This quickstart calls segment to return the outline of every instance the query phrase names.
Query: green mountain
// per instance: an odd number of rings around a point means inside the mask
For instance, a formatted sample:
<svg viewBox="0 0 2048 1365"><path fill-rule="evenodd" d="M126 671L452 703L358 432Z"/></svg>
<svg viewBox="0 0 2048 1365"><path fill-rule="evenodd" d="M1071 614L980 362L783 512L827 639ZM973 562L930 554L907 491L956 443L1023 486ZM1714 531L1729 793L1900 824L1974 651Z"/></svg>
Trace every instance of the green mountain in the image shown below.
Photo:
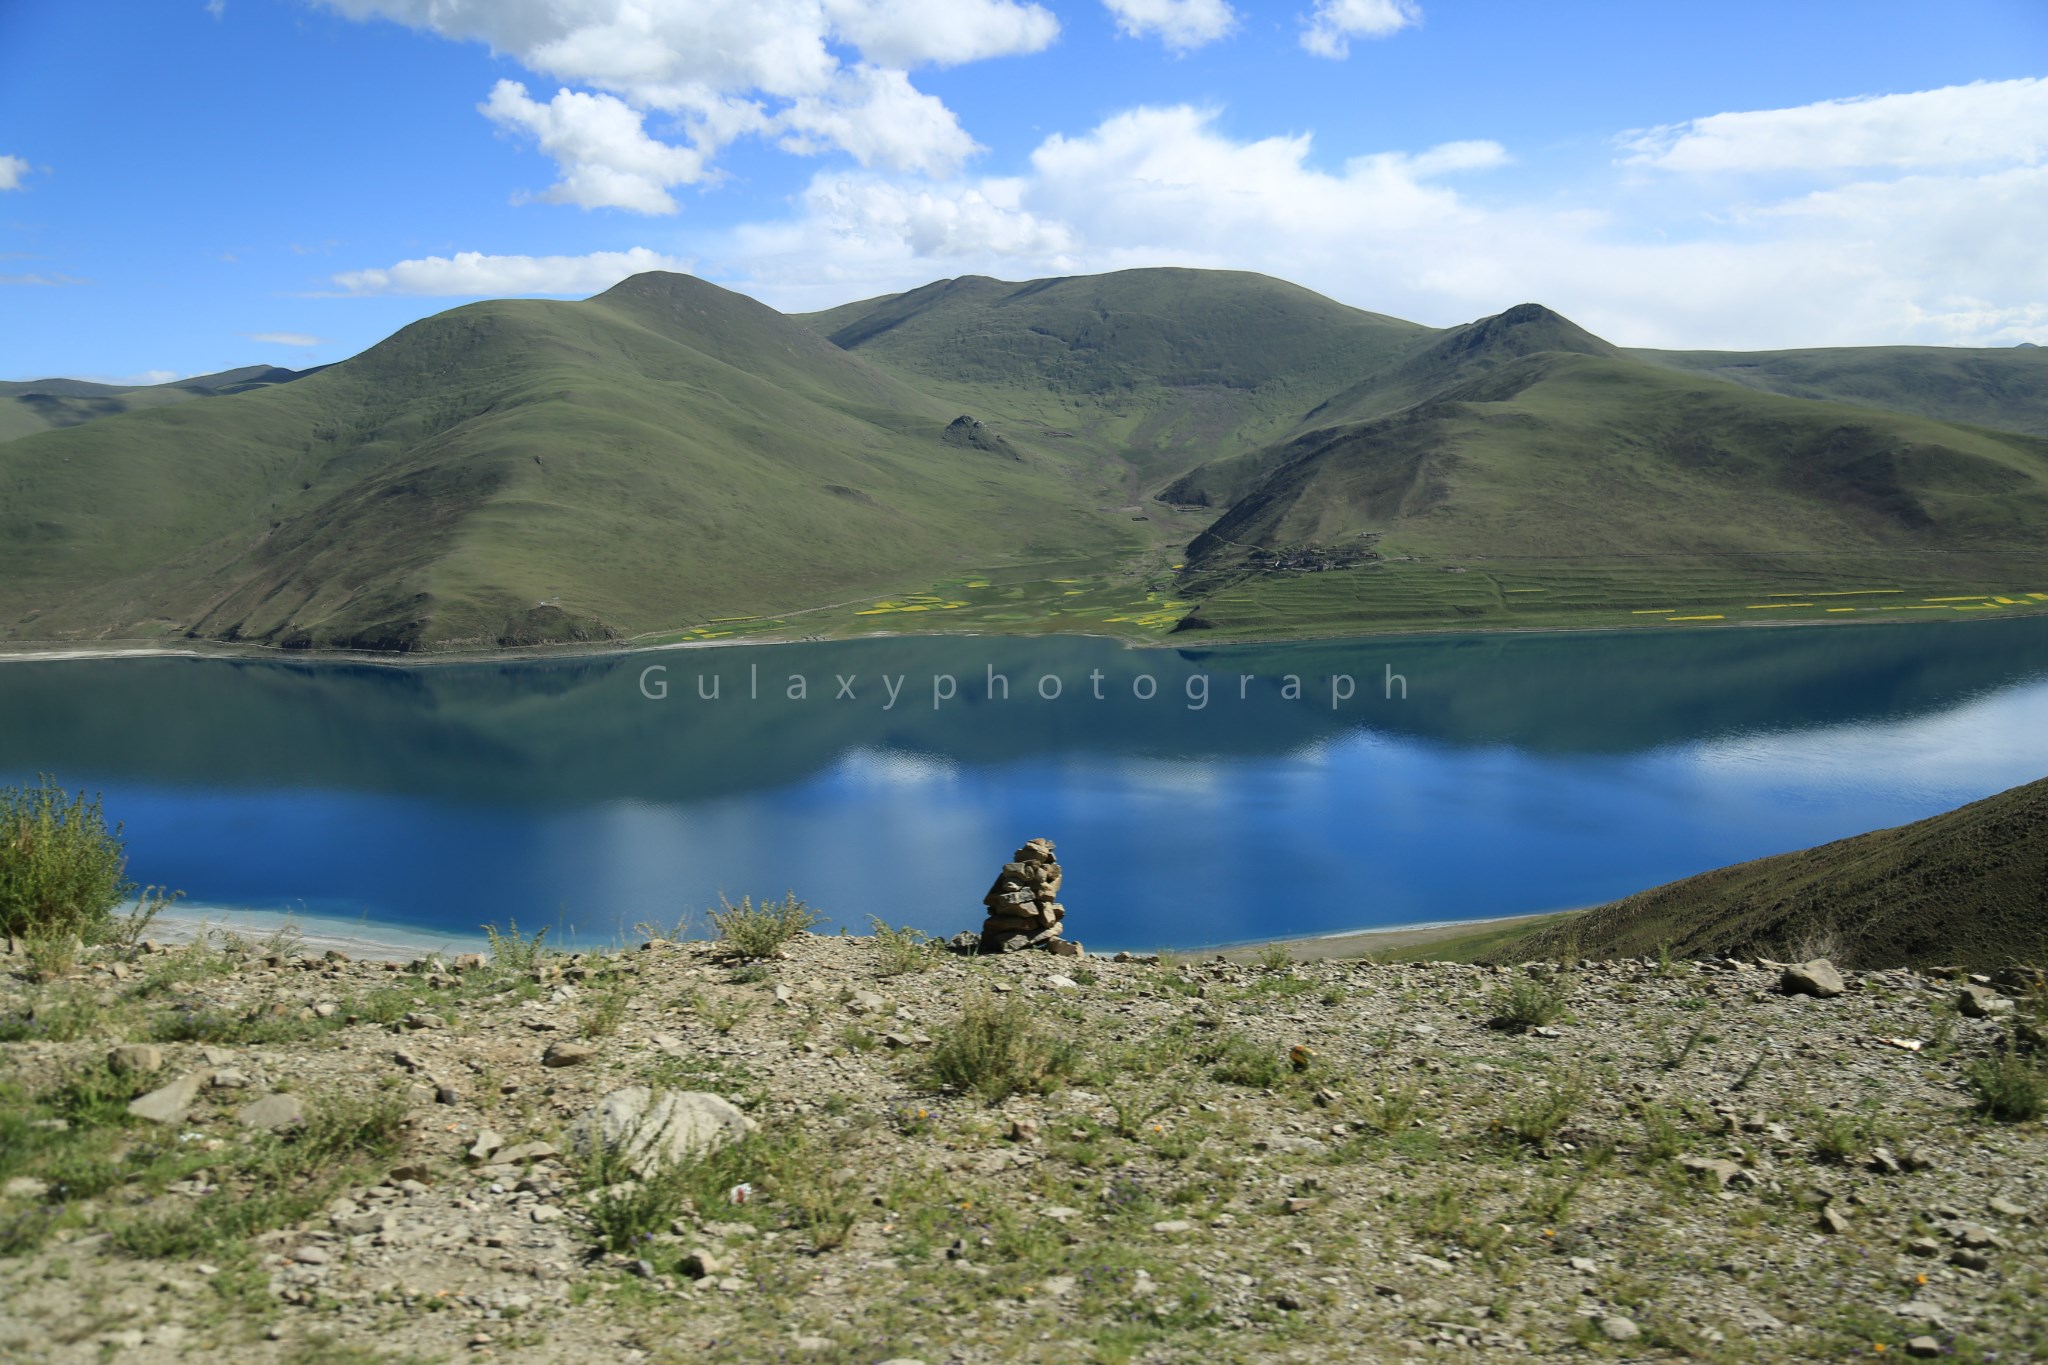
<svg viewBox="0 0 2048 1365"><path fill-rule="evenodd" d="M427 318L344 363L305 373L252 368L135 392L55 381L0 390L48 429L0 444L0 642L195 639L295 648L456 649L588 640L668 640L938 629L1085 630L1152 639L1176 629L1275 637L1429 626L1703 624L1915 611L2023 612L2048 606L2048 441L2029 427L2048 406L2048 367L2034 351L1873 350L1739 357L1622 351L1538 304L1441 330L1347 307L1285 282L1231 271L1139 270L1014 284L973 276L795 318L687 275L643 274L591 300L485 302Z"/></svg>
<svg viewBox="0 0 2048 1365"><path fill-rule="evenodd" d="M815 606L1025 554L1128 551L1130 532L1078 505L1071 485L1040 465L950 447L939 438L955 412L769 308L687 276L640 275L589 302L504 301L460 308L417 323L359 356L295 383L159 411L120 415L0 447L0 616L18 639L197 637L281 645L391 650L604 638L697 620Z"/></svg>
<svg viewBox="0 0 2048 1365"><path fill-rule="evenodd" d="M118 386L71 379L50 379L30 381L0 381L0 443L50 429L73 426L102 417L187 401L193 398L225 395L294 380L312 372L257 365L150 386Z"/></svg>
<svg viewBox="0 0 2048 1365"><path fill-rule="evenodd" d="M1828 945L1838 964L1862 967L1964 965L1975 971L1998 971L2021 964L2048 965L2048 778L1922 821L1718 870L1659 887L1544 927L1491 949L1493 961L1516 962L1556 955L1622 957L1656 953L1664 945L1674 956L1757 955L1801 959L1815 946Z"/></svg>
<svg viewBox="0 0 2048 1365"><path fill-rule="evenodd" d="M2002 350L1929 347L1864 347L1745 353L1636 350L1627 353L1634 358L1780 395L1876 407L1949 421L1977 424L2048 436L2048 349L2024 344Z"/></svg>

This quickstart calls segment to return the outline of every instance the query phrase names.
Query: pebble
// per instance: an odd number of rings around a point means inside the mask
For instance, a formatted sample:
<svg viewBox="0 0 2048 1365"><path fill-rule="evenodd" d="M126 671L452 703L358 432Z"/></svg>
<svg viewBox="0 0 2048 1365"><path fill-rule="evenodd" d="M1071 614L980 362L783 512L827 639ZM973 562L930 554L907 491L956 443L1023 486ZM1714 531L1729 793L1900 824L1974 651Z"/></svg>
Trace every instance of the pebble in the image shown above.
<svg viewBox="0 0 2048 1365"><path fill-rule="evenodd" d="M1641 1336L1640 1327L1629 1318L1624 1316L1611 1316L1602 1319L1599 1325L1602 1334L1611 1341L1620 1342L1633 1341Z"/></svg>

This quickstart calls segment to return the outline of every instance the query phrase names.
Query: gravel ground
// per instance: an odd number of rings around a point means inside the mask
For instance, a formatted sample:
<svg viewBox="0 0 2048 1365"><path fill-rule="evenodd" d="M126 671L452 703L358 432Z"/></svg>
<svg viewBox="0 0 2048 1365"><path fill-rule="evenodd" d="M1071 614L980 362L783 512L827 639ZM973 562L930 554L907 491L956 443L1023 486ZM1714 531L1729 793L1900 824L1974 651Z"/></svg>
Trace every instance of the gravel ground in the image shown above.
<svg viewBox="0 0 2048 1365"><path fill-rule="evenodd" d="M1903 971L1845 973L1841 995L1785 994L1780 966L1750 962L1582 963L1554 972L1427 963L965 958L882 939L798 936L773 960L740 964L703 942L570 957L504 944L497 958L381 964L310 952L281 934L269 944L104 952L39 983L19 953L0 961L0 1277L0 1356L21 1361L1091 1361L1374 1361L1509 1353L1533 1358L1827 1360L1882 1354L2013 1361L2048 1358L2048 1124L1986 1115L1970 1078L2007 1055L2007 1083L2040 1082L2039 1061L2004 1052L2039 1002L1948 977ZM730 1100L752 1130L732 1145L642 1180L582 1138L579 1123L602 1097L632 1086Z"/></svg>

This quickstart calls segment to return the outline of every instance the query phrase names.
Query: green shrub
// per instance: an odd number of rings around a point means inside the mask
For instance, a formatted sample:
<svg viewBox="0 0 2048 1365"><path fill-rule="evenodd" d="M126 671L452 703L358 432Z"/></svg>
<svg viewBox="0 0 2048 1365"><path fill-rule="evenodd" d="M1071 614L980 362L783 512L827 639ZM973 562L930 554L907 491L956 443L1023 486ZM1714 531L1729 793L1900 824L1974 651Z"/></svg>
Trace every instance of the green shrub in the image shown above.
<svg viewBox="0 0 2048 1365"><path fill-rule="evenodd" d="M885 977L923 971L935 964L940 946L938 941L912 927L894 928L878 917L869 916L880 960L879 974Z"/></svg>
<svg viewBox="0 0 2048 1365"><path fill-rule="evenodd" d="M780 904L764 900L757 908L747 896L735 907L721 895L721 909L709 911L708 916L728 954L738 958L761 959L774 957L790 942L822 921L824 917L817 914L790 892Z"/></svg>
<svg viewBox="0 0 2048 1365"><path fill-rule="evenodd" d="M936 1037L929 1061L930 1076L936 1084L974 1093L992 1104L1014 1093L1047 1090L1073 1066L1071 1050L1042 1033L1036 1013L1024 1000L1013 998L1000 1002L980 993L966 999L959 1017Z"/></svg>
<svg viewBox="0 0 2048 1365"><path fill-rule="evenodd" d="M508 921L508 928L502 932L493 924L483 926L493 964L503 970L519 973L534 971L540 964L545 952L543 942L548 930L544 927L528 937L523 937L514 921Z"/></svg>
<svg viewBox="0 0 2048 1365"><path fill-rule="evenodd" d="M1489 1021L1491 1027L1516 1032L1552 1023L1564 1016L1568 1003L1568 992L1555 977L1521 976L1511 983L1494 991L1491 1002L1494 1013Z"/></svg>
<svg viewBox="0 0 2048 1365"><path fill-rule="evenodd" d="M123 925L112 912L138 889L124 877L126 862L120 826L108 827L98 797L70 796L45 774L32 786L0 788L0 932L45 942L75 937L89 944L121 936ZM142 904L150 918L170 900L151 891Z"/></svg>
<svg viewBox="0 0 2048 1365"><path fill-rule="evenodd" d="M1257 1042L1241 1034L1230 1033L1223 1036L1204 1058L1211 1066L1211 1076L1220 1082L1261 1089L1278 1087L1288 1078L1289 1070L1286 1054L1278 1048Z"/></svg>
<svg viewBox="0 0 2048 1365"><path fill-rule="evenodd" d="M1977 1061L1968 1068L1966 1076L1981 1112L1994 1119L2009 1122L2033 1121L2048 1110L2048 1080L2024 1058L2016 1053L2008 1051Z"/></svg>
<svg viewBox="0 0 2048 1365"><path fill-rule="evenodd" d="M1508 1139L1540 1149L1547 1148L1550 1140L1558 1134L1583 1105L1590 1092L1584 1077L1567 1073L1554 1076L1548 1085L1510 1103L1494 1125L1497 1132Z"/></svg>

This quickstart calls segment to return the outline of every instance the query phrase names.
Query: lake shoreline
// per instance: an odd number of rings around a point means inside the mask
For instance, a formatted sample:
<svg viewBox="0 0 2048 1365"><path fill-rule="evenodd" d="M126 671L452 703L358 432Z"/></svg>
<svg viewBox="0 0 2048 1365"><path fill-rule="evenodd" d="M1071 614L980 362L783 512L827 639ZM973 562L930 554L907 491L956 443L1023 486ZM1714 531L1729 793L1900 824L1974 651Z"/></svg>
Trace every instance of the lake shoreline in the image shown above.
<svg viewBox="0 0 2048 1365"><path fill-rule="evenodd" d="M153 922L147 936L161 942L183 945L233 934L260 947L273 934L307 955L318 956L332 950L357 960L406 962L425 956L488 951L488 942L482 931L469 935L410 930L400 925L278 912L216 909L163 911ZM1277 936L1229 943L1160 948L1164 953L1250 962L1275 945L1285 949L1296 962L1337 961L1370 957L1481 933L1533 925L1572 910L1455 920L1439 920L1298 936ZM618 951L619 943L579 946L564 941L563 951ZM1114 950L1090 956L1114 956Z"/></svg>
<svg viewBox="0 0 2048 1365"><path fill-rule="evenodd" d="M1339 634L1211 639L1205 634L1147 640L1091 631L1008 632L979 630L879 632L842 636L757 637L644 644L611 642L601 646L555 648L546 646L415 654L322 650L284 650L272 647L207 641L207 647L154 645L15 648L0 643L0 664L148 658L177 658L409 668L519 662L542 662L619 658L682 651L913 639L1083 639L1111 641L1131 650L1177 650L1199 645L1208 648L1323 644L1333 642L1548 635L1567 636L1650 633L1656 626L1617 624L1593 626L1433 626ZM1937 622L1896 617L1864 620L1741 620L1691 629L1737 631L1911 625L1967 625L2048 616L2048 607L2024 608L1996 615L1950 618Z"/></svg>

